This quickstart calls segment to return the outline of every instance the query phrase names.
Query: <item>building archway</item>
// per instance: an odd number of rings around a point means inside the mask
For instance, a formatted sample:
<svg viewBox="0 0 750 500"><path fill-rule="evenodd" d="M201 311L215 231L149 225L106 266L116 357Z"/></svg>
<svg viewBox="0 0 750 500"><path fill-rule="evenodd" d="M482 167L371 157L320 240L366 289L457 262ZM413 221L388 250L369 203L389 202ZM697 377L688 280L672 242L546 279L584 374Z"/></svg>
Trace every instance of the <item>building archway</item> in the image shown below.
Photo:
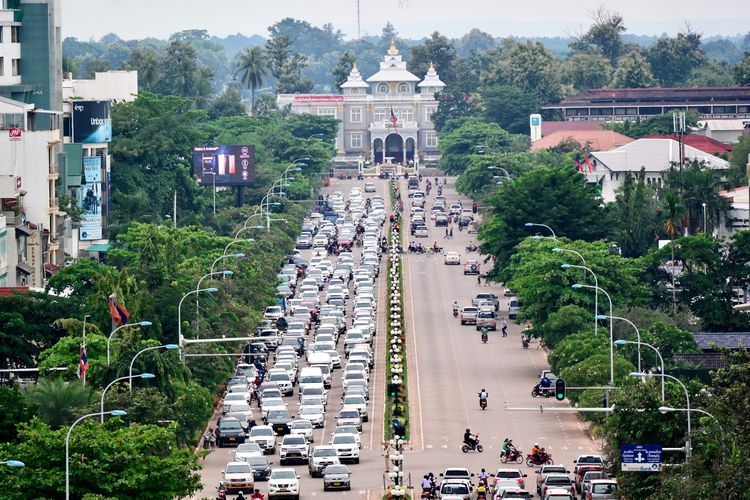
<svg viewBox="0 0 750 500"><path fill-rule="evenodd" d="M402 163L404 160L404 140L399 134L391 133L385 138L385 158L390 158L390 161L394 163Z"/></svg>
<svg viewBox="0 0 750 500"><path fill-rule="evenodd" d="M376 164L382 164L384 155L383 152L383 139L379 138L375 138L373 142L373 162Z"/></svg>
<svg viewBox="0 0 750 500"><path fill-rule="evenodd" d="M405 146L405 160L407 163L415 160L415 139L411 137L406 139Z"/></svg>

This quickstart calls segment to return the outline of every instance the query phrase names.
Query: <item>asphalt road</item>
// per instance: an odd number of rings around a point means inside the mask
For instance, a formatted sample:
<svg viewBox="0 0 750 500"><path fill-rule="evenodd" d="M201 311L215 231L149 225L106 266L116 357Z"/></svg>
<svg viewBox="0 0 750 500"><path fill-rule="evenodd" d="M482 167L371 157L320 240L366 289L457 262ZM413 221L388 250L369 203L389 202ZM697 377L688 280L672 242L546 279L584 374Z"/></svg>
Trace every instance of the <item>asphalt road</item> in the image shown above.
<svg viewBox="0 0 750 500"><path fill-rule="evenodd" d="M411 440L405 452L405 470L418 495L422 475L430 471L437 474L447 467L467 467L477 474L484 466L490 473L499 467L500 442L509 436L524 453L537 441L551 453L557 463L565 463L572 469L574 458L581 454L598 452L598 444L588 437L585 426L575 413L512 412L503 410L506 405L524 407L569 406L550 399L533 399L530 394L541 370L547 368L546 353L533 342L528 350L522 349L520 338L521 327L508 319L508 337L502 338L500 331L490 332L488 344L483 345L473 325L461 326L458 318L453 318L451 306L454 300L466 306L479 291L490 291L501 297L500 317L507 317L508 301L500 284L478 285L476 276L463 274L463 266L446 266L442 255L414 255L404 254L404 287L407 329L407 354L411 424ZM361 458L360 464L348 466L352 472L352 490L348 492L323 492L321 479L309 477L306 464L294 466L301 478L301 498L380 498L383 492L385 463L383 458L384 346L385 273L381 272L378 291L378 334L375 338L376 363L371 378L370 421L363 424ZM428 247L436 242L447 251L458 251L463 265L467 258L481 258L475 253L467 253L465 246L477 241L475 235L453 228L453 239L444 238L445 228L437 228L428 219L429 237L413 239ZM204 488L191 498L214 498L224 465L233 459L234 447L214 450L203 462L202 477ZM325 427L315 431L315 444L327 443L334 428L341 392L340 369L334 372ZM461 453L461 443L466 427L479 434L485 453ZM342 191L346 197L353 186L364 186L364 180L334 180L326 191ZM449 178L443 193L449 204L460 200L470 208L470 201L458 195L453 188L454 178ZM488 410L479 409L477 393L483 388L489 392ZM526 487L535 494L533 469L521 465L516 467L529 474ZM378 193L384 195L389 206L386 181L375 179ZM297 389L293 396L286 398L292 415L297 413ZM406 220L409 215L406 182L401 181ZM428 214L437 192L434 186L424 207ZM409 240L408 223L404 222L405 248ZM279 467L278 452L271 459L274 467ZM255 484L264 494L268 491L263 482ZM339 350L343 360L343 344L340 340ZM490 265L482 263L482 273ZM215 426L216 414L210 425Z"/></svg>

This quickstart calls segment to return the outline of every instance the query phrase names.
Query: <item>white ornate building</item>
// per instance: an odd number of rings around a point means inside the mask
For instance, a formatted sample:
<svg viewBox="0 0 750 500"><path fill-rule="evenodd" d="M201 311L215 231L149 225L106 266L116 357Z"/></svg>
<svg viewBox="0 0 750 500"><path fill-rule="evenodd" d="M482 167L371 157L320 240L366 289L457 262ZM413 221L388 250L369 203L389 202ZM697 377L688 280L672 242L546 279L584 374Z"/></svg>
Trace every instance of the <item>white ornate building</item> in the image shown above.
<svg viewBox="0 0 750 500"><path fill-rule="evenodd" d="M290 104L292 113L309 113L336 117L341 123L336 141L337 155L334 162L339 166L355 166L363 162L378 164L391 162L407 165L434 166L439 158L438 139L430 116L438 109L434 94L445 87L432 64L423 80L409 72L393 41L377 72L364 81L355 63L346 82L341 85L342 94L279 94L276 101L281 108Z"/></svg>

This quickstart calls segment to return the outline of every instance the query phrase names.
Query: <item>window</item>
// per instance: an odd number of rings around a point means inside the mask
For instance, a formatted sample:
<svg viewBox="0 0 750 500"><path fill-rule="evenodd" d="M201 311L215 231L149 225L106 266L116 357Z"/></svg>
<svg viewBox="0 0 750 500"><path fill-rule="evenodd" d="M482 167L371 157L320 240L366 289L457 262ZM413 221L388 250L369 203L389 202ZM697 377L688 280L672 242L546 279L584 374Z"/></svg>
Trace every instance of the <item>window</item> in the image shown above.
<svg viewBox="0 0 750 500"><path fill-rule="evenodd" d="M11 26L11 43L19 43L19 26Z"/></svg>
<svg viewBox="0 0 750 500"><path fill-rule="evenodd" d="M387 94L388 92L388 86L386 83L382 83L378 85L377 89L377 93L383 94Z"/></svg>
<svg viewBox="0 0 750 500"><path fill-rule="evenodd" d="M20 74L20 59L12 59L12 76L19 76Z"/></svg>
<svg viewBox="0 0 750 500"><path fill-rule="evenodd" d="M0 57L0 77L3 76L4 76L4 57ZM1 44L1 40L0 42Z"/></svg>
<svg viewBox="0 0 750 500"><path fill-rule="evenodd" d="M355 123L361 123L362 121L362 108L360 107L354 107L350 109L350 122Z"/></svg>
<svg viewBox="0 0 750 500"><path fill-rule="evenodd" d="M352 149L361 149L362 147L362 134L361 132L357 132L355 133L351 133L350 136L350 145Z"/></svg>
<svg viewBox="0 0 750 500"><path fill-rule="evenodd" d="M425 115L425 121L431 121L432 114L436 112L437 111L437 107L433 106L426 106L424 111Z"/></svg>
<svg viewBox="0 0 750 500"><path fill-rule="evenodd" d="M317 114L320 116L329 116L336 117L336 108L334 107L324 107L320 108L317 108Z"/></svg>
<svg viewBox="0 0 750 500"><path fill-rule="evenodd" d="M438 140L437 135L435 132L426 132L425 139L425 146L428 148L437 148L438 144Z"/></svg>
<svg viewBox="0 0 750 500"><path fill-rule="evenodd" d="M4 114L0 114L0 130L7 130L11 128L24 128L23 113L6 113Z"/></svg>
<svg viewBox="0 0 750 500"><path fill-rule="evenodd" d="M0 43L3 43L3 37L4 31L3 26L0 26Z"/></svg>
<svg viewBox="0 0 750 500"><path fill-rule="evenodd" d="M380 122L385 122L387 113L386 108L377 108L374 110L373 121L377 123Z"/></svg>
<svg viewBox="0 0 750 500"><path fill-rule="evenodd" d="M409 87L407 83L400 83L398 87L398 92L403 94L408 93L409 93Z"/></svg>
<svg viewBox="0 0 750 500"><path fill-rule="evenodd" d="M359 94L359 90L361 89L355 88L351 88L353 89L349 89L349 93L353 95L355 94Z"/></svg>
<svg viewBox="0 0 750 500"><path fill-rule="evenodd" d="M397 113L396 113L400 121L409 122L414 121L413 109L411 108L400 108Z"/></svg>

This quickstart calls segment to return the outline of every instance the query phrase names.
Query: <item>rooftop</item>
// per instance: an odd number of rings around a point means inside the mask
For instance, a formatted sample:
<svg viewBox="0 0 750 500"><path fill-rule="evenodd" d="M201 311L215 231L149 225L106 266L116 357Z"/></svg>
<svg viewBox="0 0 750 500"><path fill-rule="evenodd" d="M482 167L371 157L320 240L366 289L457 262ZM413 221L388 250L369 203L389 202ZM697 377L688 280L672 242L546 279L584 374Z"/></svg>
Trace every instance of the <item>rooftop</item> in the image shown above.
<svg viewBox="0 0 750 500"><path fill-rule="evenodd" d="M692 134L688 134L683 136L684 145L685 144L706 153L714 155L726 153L728 154L732 152L732 147L722 142L707 136ZM674 139L674 136L666 135L654 135L650 136L645 136L644 138Z"/></svg>
<svg viewBox="0 0 750 500"><path fill-rule="evenodd" d="M632 104L673 104L689 102L698 102L715 104L744 102L750 102L750 87L698 87L694 88L633 88L611 89L593 89L568 97L559 103L544 107L553 109L578 106L584 106L611 105L615 103Z"/></svg>
<svg viewBox="0 0 750 500"><path fill-rule="evenodd" d="M600 151L607 151L635 140L617 132L606 130L560 130L545 136L541 139L532 143L531 150L534 151L544 149L552 148L567 140L571 140L576 142L582 146L589 146L591 150Z"/></svg>
<svg viewBox="0 0 750 500"><path fill-rule="evenodd" d="M647 172L661 172L670 169L674 163L679 163L680 153L680 147L678 142L670 138L642 138L608 151L599 151L591 153L598 162L612 172L637 171L643 166ZM691 161L697 160L704 163L707 167L715 169L726 169L730 168L729 162L688 145L684 145L684 158Z"/></svg>
<svg viewBox="0 0 750 500"><path fill-rule="evenodd" d="M546 121L542 120L542 137L546 136L560 130L571 131L578 131L585 130L587 131L600 129L604 123L600 120L561 121Z"/></svg>
<svg viewBox="0 0 750 500"><path fill-rule="evenodd" d="M750 348L750 332L691 332L698 346L702 350L714 350L713 344L720 347L724 347L732 349Z"/></svg>

